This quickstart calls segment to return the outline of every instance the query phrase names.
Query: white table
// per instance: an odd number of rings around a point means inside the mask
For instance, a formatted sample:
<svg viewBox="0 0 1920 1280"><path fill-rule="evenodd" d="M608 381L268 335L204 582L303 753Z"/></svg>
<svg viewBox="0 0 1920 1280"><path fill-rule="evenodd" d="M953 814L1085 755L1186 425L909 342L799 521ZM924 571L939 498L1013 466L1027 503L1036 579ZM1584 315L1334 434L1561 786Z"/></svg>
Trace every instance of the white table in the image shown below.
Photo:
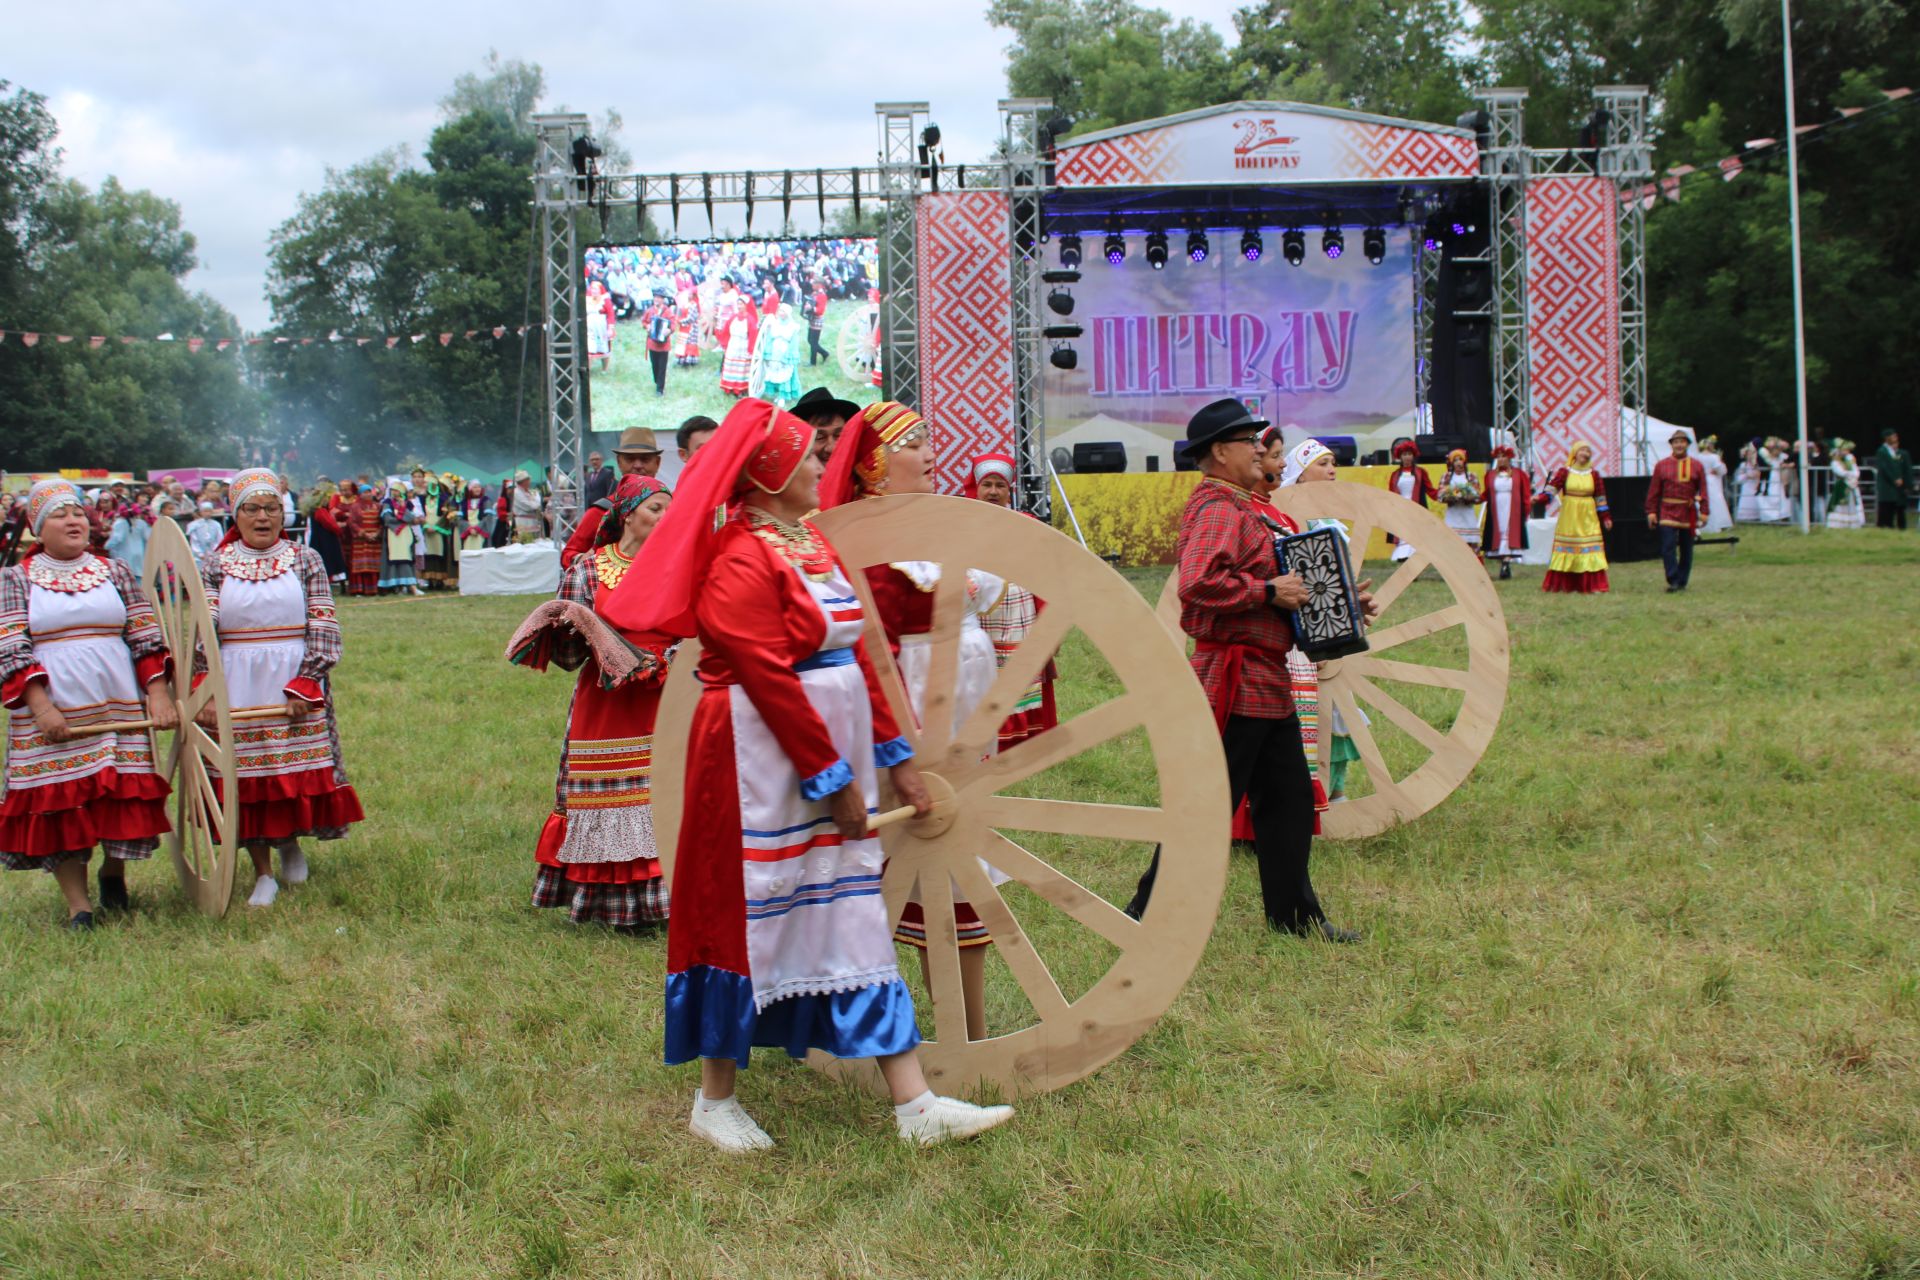
<svg viewBox="0 0 1920 1280"><path fill-rule="evenodd" d="M558 588L561 575L559 548L551 539L543 539L530 544L461 551L459 558L459 586L461 595L496 595L553 594Z"/></svg>

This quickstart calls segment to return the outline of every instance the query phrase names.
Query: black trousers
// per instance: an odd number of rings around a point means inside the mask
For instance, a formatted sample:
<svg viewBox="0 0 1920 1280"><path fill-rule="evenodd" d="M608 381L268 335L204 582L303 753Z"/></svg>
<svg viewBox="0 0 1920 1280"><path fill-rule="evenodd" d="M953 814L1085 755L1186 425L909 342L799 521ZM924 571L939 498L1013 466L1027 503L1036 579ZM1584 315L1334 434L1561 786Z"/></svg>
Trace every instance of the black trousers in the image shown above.
<svg viewBox="0 0 1920 1280"><path fill-rule="evenodd" d="M1877 503L1876 527L1885 528L1897 528L1904 531L1907 527L1906 499L1903 494L1898 500L1882 500Z"/></svg>
<svg viewBox="0 0 1920 1280"><path fill-rule="evenodd" d="M1668 586L1683 588L1688 585L1693 555L1694 535L1692 531L1669 526L1660 526L1662 557Z"/></svg>
<svg viewBox="0 0 1920 1280"><path fill-rule="evenodd" d="M658 394L664 394L667 376L669 352L665 350L649 350L647 354L650 362L655 387Z"/></svg>
<svg viewBox="0 0 1920 1280"><path fill-rule="evenodd" d="M1269 924L1278 929L1303 930L1326 918L1310 881L1309 867L1314 821L1313 787L1297 716L1279 720L1229 716L1223 732L1231 795L1230 813L1248 798L1264 908ZM1137 917L1144 911L1153 891L1161 854L1157 848L1149 867L1140 880L1127 912Z"/></svg>
<svg viewBox="0 0 1920 1280"><path fill-rule="evenodd" d="M809 367L813 367L818 362L823 361L832 364L832 359L822 344L821 340L823 330L816 328L809 328L808 334L809 344Z"/></svg>

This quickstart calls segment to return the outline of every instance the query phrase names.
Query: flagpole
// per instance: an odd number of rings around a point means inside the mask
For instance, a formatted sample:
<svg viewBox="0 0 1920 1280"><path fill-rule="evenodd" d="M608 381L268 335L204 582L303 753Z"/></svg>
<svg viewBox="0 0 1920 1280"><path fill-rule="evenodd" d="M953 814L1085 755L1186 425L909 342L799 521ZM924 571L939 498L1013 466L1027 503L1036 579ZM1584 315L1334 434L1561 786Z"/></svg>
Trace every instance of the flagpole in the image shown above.
<svg viewBox="0 0 1920 1280"><path fill-rule="evenodd" d="M1796 114L1790 0L1781 0L1790 201L1791 256L1792 263L1795 349L1795 378L1798 433L1799 506L1798 519L1802 534L1810 532L1810 499L1811 487L1806 374L1806 361Z"/></svg>

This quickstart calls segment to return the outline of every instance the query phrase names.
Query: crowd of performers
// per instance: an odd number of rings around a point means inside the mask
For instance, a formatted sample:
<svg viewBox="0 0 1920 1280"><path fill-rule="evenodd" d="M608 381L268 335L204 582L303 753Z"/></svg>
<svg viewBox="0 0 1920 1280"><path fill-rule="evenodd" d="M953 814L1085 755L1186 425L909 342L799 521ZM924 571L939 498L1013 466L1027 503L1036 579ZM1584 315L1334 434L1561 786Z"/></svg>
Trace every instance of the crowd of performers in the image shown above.
<svg viewBox="0 0 1920 1280"><path fill-rule="evenodd" d="M84 499L66 480L44 480L30 490L27 515L37 544L21 563L0 571L0 699L9 713L5 792L0 802L0 867L51 871L65 900L71 929L90 929L96 923L88 873L94 848L100 849L99 908L110 912L130 909L124 863L150 857L168 831L169 782L156 771L153 732L179 729L175 681L189 682L187 704L208 729L217 724L211 698L198 690L206 668L204 648L195 654L194 671L176 672L152 608L127 564L90 550ZM231 484L235 524L199 566L216 632L200 642L218 644L235 721L238 836L257 872L250 906L270 906L285 883L308 878L301 839L336 840L363 814L345 775L328 680L342 647L327 571L317 552L284 536L286 517L277 476L257 468L238 473ZM215 777L216 798L224 800L228 779Z"/></svg>

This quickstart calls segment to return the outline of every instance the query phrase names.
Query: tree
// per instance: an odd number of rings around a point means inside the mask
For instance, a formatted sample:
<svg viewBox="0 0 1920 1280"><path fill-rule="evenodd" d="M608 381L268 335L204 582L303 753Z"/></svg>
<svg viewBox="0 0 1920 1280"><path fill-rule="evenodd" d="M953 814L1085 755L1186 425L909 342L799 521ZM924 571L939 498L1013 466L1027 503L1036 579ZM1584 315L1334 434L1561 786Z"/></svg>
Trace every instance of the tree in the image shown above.
<svg viewBox="0 0 1920 1280"><path fill-rule="evenodd" d="M1307 0L1294 4L1267 0L1239 10L1234 21L1240 37L1236 60L1257 97L1322 104L1418 120L1451 122L1470 105L1467 88L1477 77L1478 61L1462 51L1466 20L1460 0Z"/></svg>

